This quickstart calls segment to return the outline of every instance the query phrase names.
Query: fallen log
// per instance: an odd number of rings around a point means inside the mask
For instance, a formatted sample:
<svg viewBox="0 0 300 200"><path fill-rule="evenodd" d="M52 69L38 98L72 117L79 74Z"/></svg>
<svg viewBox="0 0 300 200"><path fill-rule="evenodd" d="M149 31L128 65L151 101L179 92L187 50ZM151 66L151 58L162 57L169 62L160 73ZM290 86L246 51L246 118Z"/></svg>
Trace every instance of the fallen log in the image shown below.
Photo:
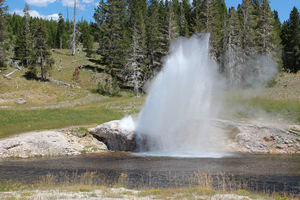
<svg viewBox="0 0 300 200"><path fill-rule="evenodd" d="M11 72L5 75L3 75L4 77L5 78L9 80L11 79L11 77L9 77L17 71L19 71L19 69L16 69Z"/></svg>
<svg viewBox="0 0 300 200"><path fill-rule="evenodd" d="M52 79L49 79L50 81L57 84L57 85L61 85L71 88L79 88L81 87L68 83L58 80L54 79L50 78Z"/></svg>

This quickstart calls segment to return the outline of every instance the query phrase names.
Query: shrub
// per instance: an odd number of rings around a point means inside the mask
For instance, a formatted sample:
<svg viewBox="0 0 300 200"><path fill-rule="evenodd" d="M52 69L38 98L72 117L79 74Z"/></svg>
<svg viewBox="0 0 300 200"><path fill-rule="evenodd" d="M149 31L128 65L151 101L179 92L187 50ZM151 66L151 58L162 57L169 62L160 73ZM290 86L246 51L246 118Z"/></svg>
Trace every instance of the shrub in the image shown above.
<svg viewBox="0 0 300 200"><path fill-rule="evenodd" d="M114 96L120 96L120 88L118 83L117 80L110 77L107 77L103 79L105 80L100 80L98 83L98 85L97 92L103 95Z"/></svg>

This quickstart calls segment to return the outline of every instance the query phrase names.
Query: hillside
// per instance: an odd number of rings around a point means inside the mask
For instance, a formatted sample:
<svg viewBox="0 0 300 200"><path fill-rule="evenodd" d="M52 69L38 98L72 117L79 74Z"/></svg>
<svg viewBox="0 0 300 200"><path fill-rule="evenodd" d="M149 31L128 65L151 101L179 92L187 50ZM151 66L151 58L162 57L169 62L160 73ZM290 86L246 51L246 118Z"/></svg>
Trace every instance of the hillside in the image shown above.
<svg viewBox="0 0 300 200"><path fill-rule="evenodd" d="M88 95L88 100L95 98L97 99L99 95L95 95L89 91L96 88L97 84L94 80L101 79L101 73L93 73L93 71L89 69L84 69L80 70L80 83L77 83L72 80L75 67L80 66L92 66L96 68L102 67L92 62L85 55L85 53L81 52L76 55L76 57L71 56L70 50L60 50L56 49L52 51L52 55L55 61L55 65L51 72L51 78L77 86L79 87L70 88L58 85L52 82L43 82L35 80L27 80L24 76L26 70L16 72L16 73L11 76L11 80L7 80L4 76L0 76L0 107L9 106L13 106L17 105L14 103L17 98L24 98L27 102L25 107L32 106L36 106L54 104L61 104L72 101L77 101L81 102L85 100ZM14 69L10 68L1 74L6 74Z"/></svg>
<svg viewBox="0 0 300 200"><path fill-rule="evenodd" d="M141 106L143 98L137 99L131 92L125 91L121 91L121 97L109 97L103 96L95 92L98 83L105 74L101 68L102 66L96 64L90 61L83 52L79 53L74 57L70 55L70 50L56 50L52 50L52 55L56 62L51 73L51 78L74 85L76 87L68 87L64 85L59 85L53 82L44 82L37 80L27 80L24 76L26 70L18 71L12 75L10 80L4 78L4 75L14 70L14 68L9 68L5 71L1 72L0 81L0 137L5 137L12 134L34 130L59 128L73 126L92 124L97 124L114 119L123 117L126 113L135 112L136 106ZM80 82L77 83L72 80L75 67L84 66L80 71ZM19 98L25 99L26 103L22 104L16 103ZM99 71L94 74L94 69Z"/></svg>

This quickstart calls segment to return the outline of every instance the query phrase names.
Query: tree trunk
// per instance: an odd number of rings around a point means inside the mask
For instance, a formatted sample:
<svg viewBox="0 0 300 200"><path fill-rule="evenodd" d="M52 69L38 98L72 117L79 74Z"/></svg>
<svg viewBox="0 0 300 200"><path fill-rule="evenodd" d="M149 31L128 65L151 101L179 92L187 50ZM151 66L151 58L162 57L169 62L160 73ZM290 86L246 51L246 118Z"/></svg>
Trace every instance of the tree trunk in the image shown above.
<svg viewBox="0 0 300 200"><path fill-rule="evenodd" d="M74 56L76 53L76 0L74 0L74 20L73 33L72 48L72 55Z"/></svg>

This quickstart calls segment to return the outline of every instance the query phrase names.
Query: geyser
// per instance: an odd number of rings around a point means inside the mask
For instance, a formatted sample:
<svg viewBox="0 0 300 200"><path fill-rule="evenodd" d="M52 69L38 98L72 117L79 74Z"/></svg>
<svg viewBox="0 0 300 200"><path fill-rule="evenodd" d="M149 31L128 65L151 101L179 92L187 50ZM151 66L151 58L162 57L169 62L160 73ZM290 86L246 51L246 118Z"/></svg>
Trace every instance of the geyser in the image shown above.
<svg viewBox="0 0 300 200"><path fill-rule="evenodd" d="M216 84L220 82L220 77L218 73L218 65L211 58L209 54L209 34L202 34L200 35L195 35L189 39L185 38L179 38L177 42L170 47L171 51L170 55L166 58L164 66L160 73L154 79L144 107L141 112L135 130L140 151L145 151L156 152L166 154L199 154L217 151L221 148L218 142L222 140L216 136L216 131L212 130L210 123L211 119L215 117L219 103L214 99L217 99L215 95L220 93Z"/></svg>

